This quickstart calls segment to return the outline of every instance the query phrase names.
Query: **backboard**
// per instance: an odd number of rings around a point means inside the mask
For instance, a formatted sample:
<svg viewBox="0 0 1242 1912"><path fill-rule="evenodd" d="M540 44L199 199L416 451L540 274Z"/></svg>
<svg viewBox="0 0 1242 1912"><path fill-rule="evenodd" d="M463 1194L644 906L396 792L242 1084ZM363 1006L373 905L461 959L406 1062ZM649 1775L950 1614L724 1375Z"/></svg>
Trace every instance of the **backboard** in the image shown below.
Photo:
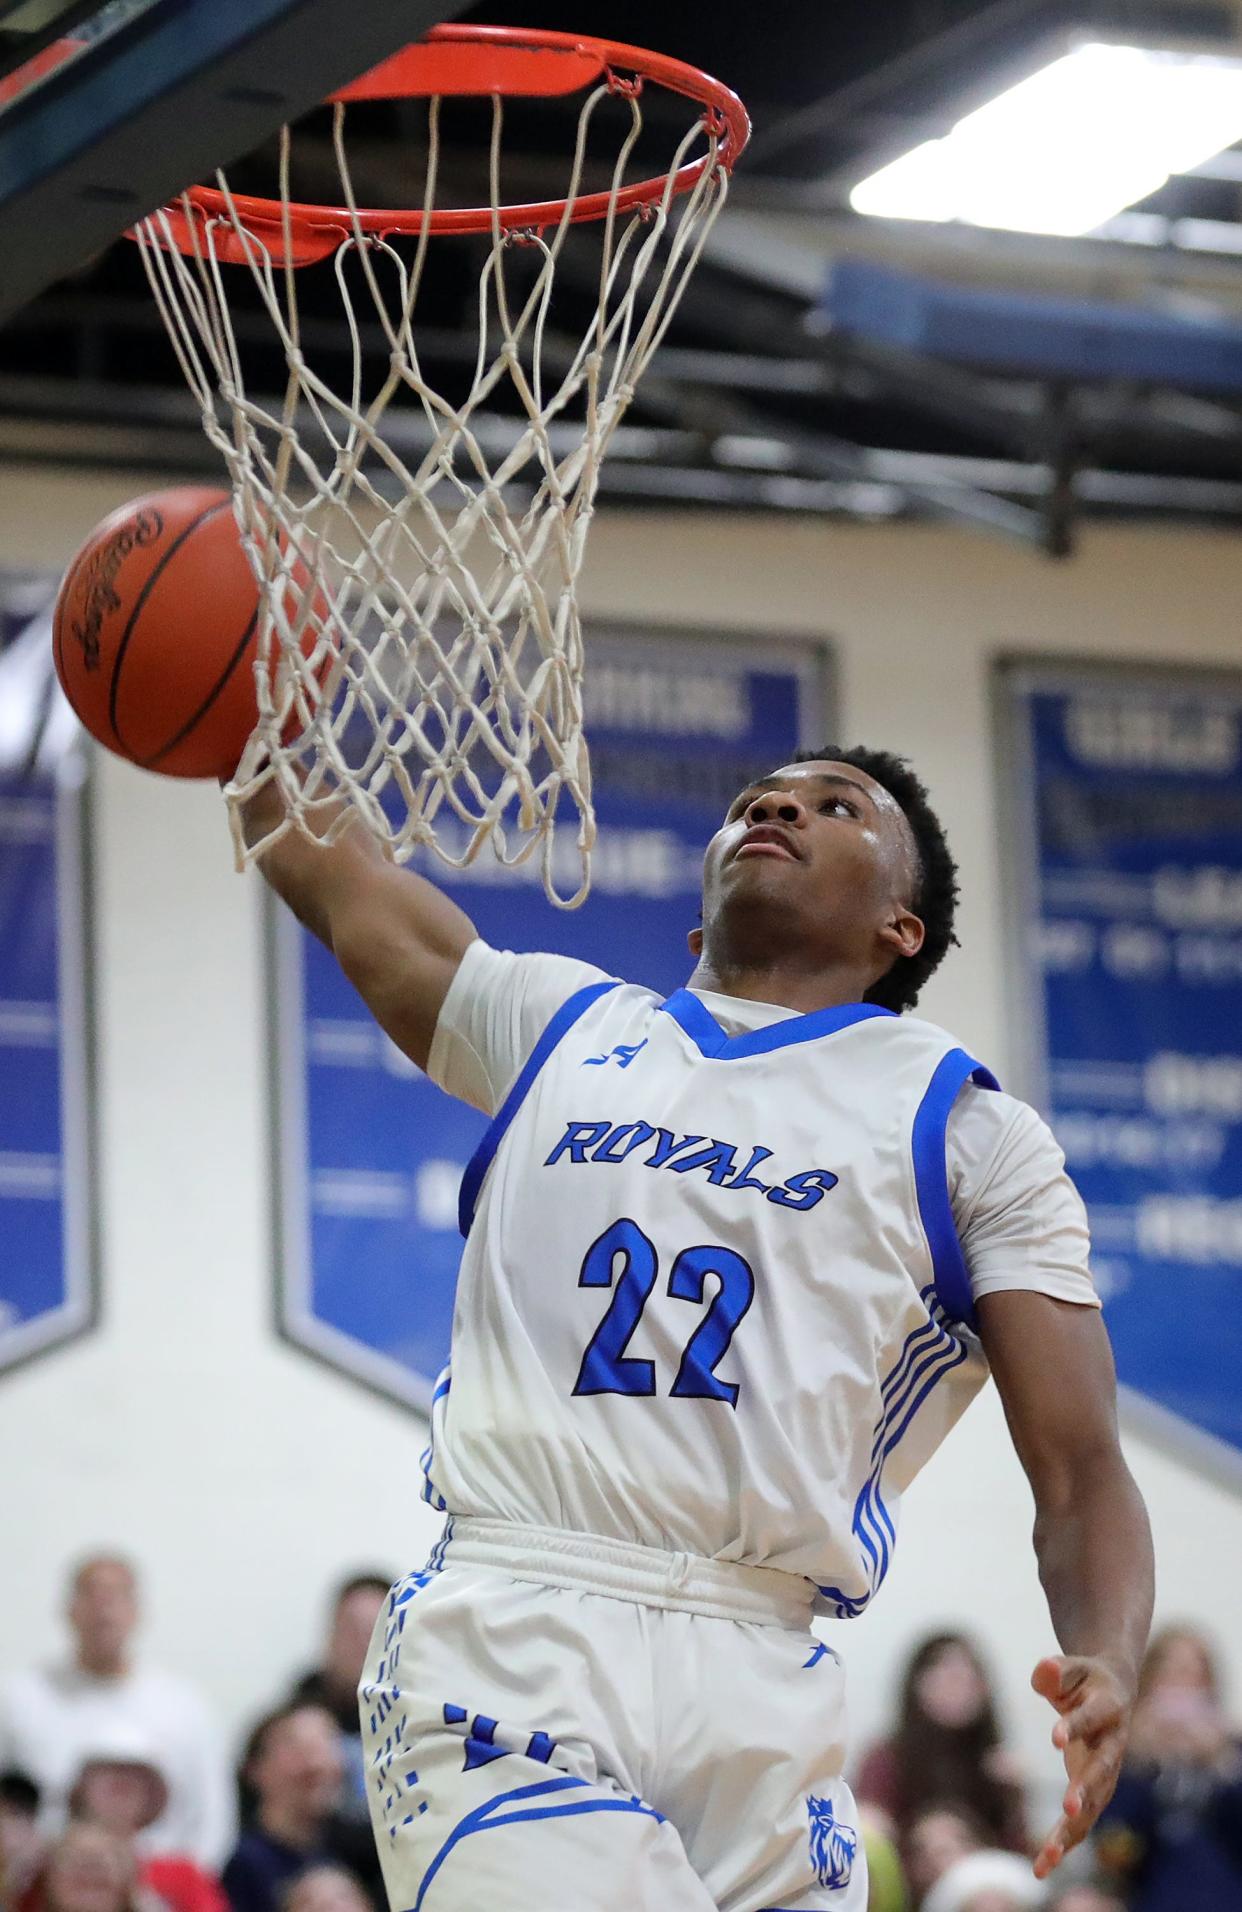
<svg viewBox="0 0 1242 1912"><path fill-rule="evenodd" d="M340 0L107 0L0 0L0 258L0 319L16 310L57 278L82 264L131 224L175 193L257 146L278 127L462 7L451 0L350 0L343 33Z"/></svg>

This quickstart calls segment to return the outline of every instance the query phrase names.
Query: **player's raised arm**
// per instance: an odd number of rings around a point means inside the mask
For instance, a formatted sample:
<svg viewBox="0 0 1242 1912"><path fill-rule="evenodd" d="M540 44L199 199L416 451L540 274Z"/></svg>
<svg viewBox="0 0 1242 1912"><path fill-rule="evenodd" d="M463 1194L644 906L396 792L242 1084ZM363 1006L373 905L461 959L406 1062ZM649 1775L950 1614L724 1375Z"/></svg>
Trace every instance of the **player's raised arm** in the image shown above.
<svg viewBox="0 0 1242 1912"><path fill-rule="evenodd" d="M1040 1661L1031 1683L1059 1714L1052 1738L1064 1755L1068 1779L1061 1818L1045 1840L1036 1859L1036 1872L1045 1877L1086 1836L1115 1790L1153 1607L1153 1553L1147 1511L1122 1455L1116 1426L1115 1373L1107 1334L1097 1312L1032 1292L1003 1292L980 1296L978 1308L980 1334L1035 1501L1034 1543L1054 1629L1063 1652Z"/></svg>
<svg viewBox="0 0 1242 1912"><path fill-rule="evenodd" d="M392 863L359 820L331 845L316 845L299 829L288 830L257 857L264 878L295 914L336 956L340 966L387 1034L420 1067L425 1068L438 1016L461 958L478 933L465 913L429 881ZM270 782L246 802L241 814L247 842L257 843L277 828L283 813L279 790Z"/></svg>

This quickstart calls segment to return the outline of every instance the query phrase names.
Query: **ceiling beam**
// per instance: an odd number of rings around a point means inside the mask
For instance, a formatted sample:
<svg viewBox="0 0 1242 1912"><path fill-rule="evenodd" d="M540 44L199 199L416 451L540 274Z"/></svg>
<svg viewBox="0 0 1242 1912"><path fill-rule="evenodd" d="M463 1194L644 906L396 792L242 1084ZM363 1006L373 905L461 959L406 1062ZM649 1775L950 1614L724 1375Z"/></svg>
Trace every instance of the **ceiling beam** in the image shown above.
<svg viewBox="0 0 1242 1912"><path fill-rule="evenodd" d="M1044 513L1053 475L1047 464L865 448L813 434L813 442L789 443L789 427L759 414L730 420L737 430L704 432L696 419L655 429L626 425L619 430L603 468L602 495L659 502L834 513L868 521L906 515L961 521L1043 542ZM218 455L206 440L190 394L162 388L93 387L76 380L29 380L0 379L0 460L221 476ZM1093 466L1075 473L1075 496L1084 510L1242 522L1242 483L1105 470ZM515 421L491 414L481 417L478 434L496 454L511 441ZM413 416L403 424L402 455L408 457L427 447L426 424ZM575 428L567 424L556 429L568 451ZM1003 507L1023 513L1012 520Z"/></svg>

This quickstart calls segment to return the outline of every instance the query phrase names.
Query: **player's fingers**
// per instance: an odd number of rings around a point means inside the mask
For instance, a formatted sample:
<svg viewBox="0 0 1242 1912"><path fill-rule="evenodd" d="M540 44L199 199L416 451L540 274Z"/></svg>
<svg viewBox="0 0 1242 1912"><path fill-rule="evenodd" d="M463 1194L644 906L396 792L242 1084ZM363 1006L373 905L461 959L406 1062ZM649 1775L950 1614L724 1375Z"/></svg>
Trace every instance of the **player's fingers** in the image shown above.
<svg viewBox="0 0 1242 1912"><path fill-rule="evenodd" d="M1069 1656L1047 1656L1037 1664L1032 1675L1031 1685L1038 1694L1060 1709L1070 1703L1087 1678L1088 1668L1086 1662Z"/></svg>
<svg viewBox="0 0 1242 1912"><path fill-rule="evenodd" d="M1071 1835L1068 1821L1062 1817L1045 1839L1034 1859L1034 1870L1036 1877L1042 1880L1047 1878L1061 1862L1068 1848Z"/></svg>
<svg viewBox="0 0 1242 1912"><path fill-rule="evenodd" d="M1041 1660L1034 1669L1031 1679L1032 1688L1043 1698L1053 1700L1059 1696L1061 1688L1061 1660L1055 1656L1048 1656Z"/></svg>
<svg viewBox="0 0 1242 1912"><path fill-rule="evenodd" d="M1047 1878L1066 1856L1087 1837L1100 1808L1094 1813L1089 1813L1084 1809L1073 1814L1066 1812L1058 1821L1041 1846L1034 1863L1035 1875L1041 1879Z"/></svg>
<svg viewBox="0 0 1242 1912"><path fill-rule="evenodd" d="M1123 1756L1123 1742L1120 1734L1110 1734L1091 1751L1083 1765L1072 1774L1063 1799L1063 1809L1066 1820L1079 1830L1079 1836L1093 1825L1114 1791Z"/></svg>
<svg viewBox="0 0 1242 1912"><path fill-rule="evenodd" d="M1054 1744L1063 1749L1073 1741L1094 1742L1101 1734L1115 1732L1120 1728L1124 1711L1120 1695L1110 1688L1087 1684L1063 1704L1065 1708L1053 1729Z"/></svg>

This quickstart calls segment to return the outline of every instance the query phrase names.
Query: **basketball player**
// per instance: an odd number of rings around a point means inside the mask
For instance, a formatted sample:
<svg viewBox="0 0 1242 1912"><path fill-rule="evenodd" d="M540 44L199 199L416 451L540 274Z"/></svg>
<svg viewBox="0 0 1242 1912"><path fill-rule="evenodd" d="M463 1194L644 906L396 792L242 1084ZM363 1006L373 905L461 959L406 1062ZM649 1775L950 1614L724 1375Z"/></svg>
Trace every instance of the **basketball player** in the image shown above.
<svg viewBox="0 0 1242 1912"><path fill-rule="evenodd" d="M882 752L834 749L787 765L739 794L705 854L702 928L690 932L694 974L668 1001L571 959L493 951L433 884L391 865L359 827L327 850L290 831L262 856L266 879L336 956L384 1029L433 1079L494 1117L462 1184L463 1252L450 1368L437 1383L423 1494L448 1517L430 1562L391 1591L361 1690L377 1838L395 1912L863 1912L868 1894L852 1799L843 1781L843 1676L836 1652L809 1633L811 1616L860 1614L888 1573L900 1495L992 1369L1036 1503L1035 1548L1060 1650L1034 1669L1068 1773L1062 1813L1034 1862L1042 1877L1087 1833L1114 1788L1152 1608L1152 1564L1147 1516L1117 1446L1112 1360L1088 1273L1085 1216L1045 1126L939 1029L906 1013L951 942L956 870L923 788L906 764ZM271 788L252 799L245 826L255 842L281 820Z"/></svg>

